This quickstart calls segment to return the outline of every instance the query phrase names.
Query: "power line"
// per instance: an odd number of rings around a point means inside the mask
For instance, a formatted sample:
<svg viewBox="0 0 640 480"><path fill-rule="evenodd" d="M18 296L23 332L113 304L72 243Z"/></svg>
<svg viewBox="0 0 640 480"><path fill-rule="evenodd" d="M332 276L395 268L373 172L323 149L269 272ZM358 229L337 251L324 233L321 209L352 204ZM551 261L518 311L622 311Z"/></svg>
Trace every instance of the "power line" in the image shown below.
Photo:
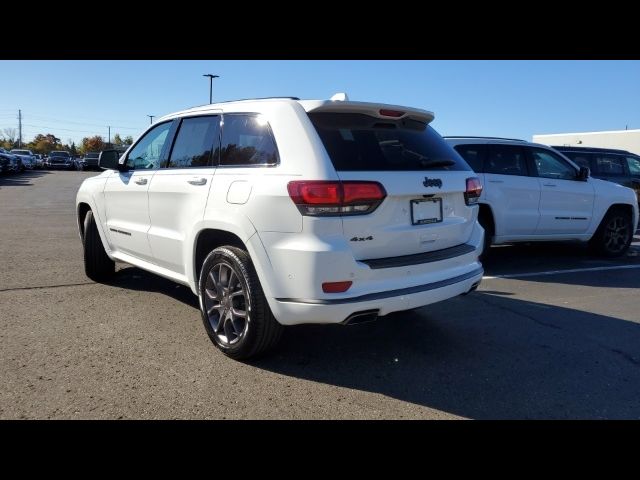
<svg viewBox="0 0 640 480"><path fill-rule="evenodd" d="M87 133L93 133L95 134L97 130L90 131L74 129L69 129L58 127L47 126L39 125L27 124L23 124L26 126L38 128L42 128L52 130L58 130L74 132ZM104 126L101 127L104 128Z"/></svg>
<svg viewBox="0 0 640 480"><path fill-rule="evenodd" d="M34 119L49 120L64 123L75 124L89 126L95 126L104 128L104 124L99 124L83 122L79 122L59 119L51 117L47 117L38 115L28 115ZM141 130L141 128L139 127L113 126L115 128L133 130Z"/></svg>

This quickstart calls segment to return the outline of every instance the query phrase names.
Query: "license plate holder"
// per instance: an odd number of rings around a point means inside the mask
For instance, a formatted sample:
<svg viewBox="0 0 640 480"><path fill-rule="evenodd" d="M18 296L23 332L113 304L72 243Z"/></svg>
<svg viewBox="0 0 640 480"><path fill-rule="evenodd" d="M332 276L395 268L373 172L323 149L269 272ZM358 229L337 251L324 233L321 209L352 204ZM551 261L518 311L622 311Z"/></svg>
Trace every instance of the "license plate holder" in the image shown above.
<svg viewBox="0 0 640 480"><path fill-rule="evenodd" d="M419 225L437 223L442 222L443 216L442 203L442 199L437 197L421 199L411 200L411 219L413 225Z"/></svg>

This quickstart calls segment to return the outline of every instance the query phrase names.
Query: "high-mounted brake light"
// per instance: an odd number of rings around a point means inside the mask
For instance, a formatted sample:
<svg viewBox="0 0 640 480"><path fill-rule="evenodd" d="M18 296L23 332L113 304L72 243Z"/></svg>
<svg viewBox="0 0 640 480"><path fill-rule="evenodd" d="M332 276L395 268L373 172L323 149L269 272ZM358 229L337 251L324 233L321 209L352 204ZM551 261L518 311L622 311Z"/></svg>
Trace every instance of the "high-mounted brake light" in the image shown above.
<svg viewBox="0 0 640 480"><path fill-rule="evenodd" d="M379 112L380 115L383 116L398 118L403 116L406 113L402 111L393 110L389 109L380 109Z"/></svg>
<svg viewBox="0 0 640 480"><path fill-rule="evenodd" d="M479 178L475 177L466 179L466 190L464 195L466 204L469 205L477 204L483 188Z"/></svg>
<svg viewBox="0 0 640 480"><path fill-rule="evenodd" d="M289 195L303 215L318 216L355 215L370 213L376 209L386 196L386 192L383 186L378 182L354 181L290 181L287 186Z"/></svg>

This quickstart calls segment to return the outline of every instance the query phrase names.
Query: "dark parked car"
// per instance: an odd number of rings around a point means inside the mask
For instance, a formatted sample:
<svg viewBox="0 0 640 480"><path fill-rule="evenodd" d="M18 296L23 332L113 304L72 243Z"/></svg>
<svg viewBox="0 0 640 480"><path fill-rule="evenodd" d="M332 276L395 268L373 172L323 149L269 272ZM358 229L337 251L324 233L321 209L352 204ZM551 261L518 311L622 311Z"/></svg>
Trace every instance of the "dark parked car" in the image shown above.
<svg viewBox="0 0 640 480"><path fill-rule="evenodd" d="M77 160L76 163L76 168L79 170L100 170L98 165L98 161L100 153L98 152L88 152L84 157Z"/></svg>
<svg viewBox="0 0 640 480"><path fill-rule="evenodd" d="M34 154L30 150L12 149L10 153L19 157L22 161L22 162L26 169L33 170L36 166L36 160Z"/></svg>
<svg viewBox="0 0 640 480"><path fill-rule="evenodd" d="M606 180L626 186L635 190L640 204L640 156L624 150L590 147L558 146L552 146L555 150L559 151L578 165L590 168L592 177Z"/></svg>
<svg viewBox="0 0 640 480"><path fill-rule="evenodd" d="M46 165L47 168L52 169L63 169L72 170L76 167L69 152L67 151L52 151L49 155Z"/></svg>
<svg viewBox="0 0 640 480"><path fill-rule="evenodd" d="M10 160L8 156L5 155L0 153L0 174L4 174L9 173L10 164Z"/></svg>
<svg viewBox="0 0 640 480"><path fill-rule="evenodd" d="M20 173L24 171L25 167L20 157L11 153L6 151L4 148L0 148L0 155L8 161L6 168L7 168L6 172L13 173Z"/></svg>

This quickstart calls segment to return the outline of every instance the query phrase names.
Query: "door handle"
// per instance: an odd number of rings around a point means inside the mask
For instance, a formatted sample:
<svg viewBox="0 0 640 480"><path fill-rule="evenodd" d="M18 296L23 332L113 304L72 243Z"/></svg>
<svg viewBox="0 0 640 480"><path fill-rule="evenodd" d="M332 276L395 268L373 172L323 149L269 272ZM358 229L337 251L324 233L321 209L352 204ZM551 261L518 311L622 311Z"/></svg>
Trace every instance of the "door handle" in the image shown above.
<svg viewBox="0 0 640 480"><path fill-rule="evenodd" d="M504 181L500 180L488 180L489 183L504 183Z"/></svg>
<svg viewBox="0 0 640 480"><path fill-rule="evenodd" d="M147 184L147 179L145 178L137 178L135 181L135 183L139 185L143 185Z"/></svg>
<svg viewBox="0 0 640 480"><path fill-rule="evenodd" d="M555 187L558 185L554 184L543 184L543 186L550 187Z"/></svg>
<svg viewBox="0 0 640 480"><path fill-rule="evenodd" d="M189 184L199 186L204 185L207 183L207 179L205 178L195 178L193 179L188 180L188 181Z"/></svg>

